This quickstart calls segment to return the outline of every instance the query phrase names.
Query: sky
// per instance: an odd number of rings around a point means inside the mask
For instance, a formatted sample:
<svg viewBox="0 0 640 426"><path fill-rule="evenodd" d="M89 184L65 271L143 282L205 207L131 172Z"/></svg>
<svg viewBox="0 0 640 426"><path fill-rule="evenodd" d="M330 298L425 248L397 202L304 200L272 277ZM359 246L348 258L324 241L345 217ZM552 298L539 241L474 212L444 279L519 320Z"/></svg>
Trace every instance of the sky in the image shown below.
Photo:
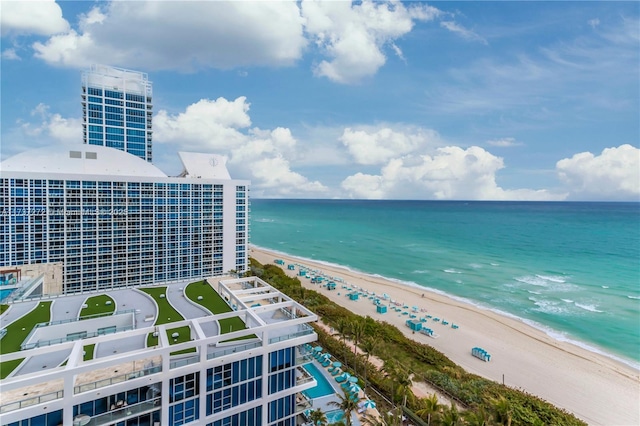
<svg viewBox="0 0 640 426"><path fill-rule="evenodd" d="M251 180L251 195L256 198L300 198L577 201L582 200L640 201L640 2L477 2L216 1L184 2L170 1L95 2L0 1L1 62L1 159L49 144L72 145L82 143L80 73L98 63L146 72L153 84L153 163L170 176L183 171L177 151L224 154L231 177Z"/></svg>

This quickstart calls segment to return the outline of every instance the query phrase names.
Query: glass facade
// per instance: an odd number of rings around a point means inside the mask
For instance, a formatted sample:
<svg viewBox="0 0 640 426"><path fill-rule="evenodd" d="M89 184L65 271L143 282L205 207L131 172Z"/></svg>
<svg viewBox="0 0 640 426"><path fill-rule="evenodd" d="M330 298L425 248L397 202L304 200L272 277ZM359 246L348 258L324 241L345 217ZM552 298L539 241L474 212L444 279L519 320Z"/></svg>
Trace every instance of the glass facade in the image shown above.
<svg viewBox="0 0 640 426"><path fill-rule="evenodd" d="M145 73L104 66L95 65L82 75L83 140L85 144L105 146L121 150L139 157L149 162L152 162L152 85Z"/></svg>
<svg viewBox="0 0 640 426"><path fill-rule="evenodd" d="M106 289L197 277L221 275L232 268L223 266L224 256L232 256L237 271L244 272L247 267L247 191L239 192L227 191L230 196L225 200L225 184L197 183L194 179L184 183L88 180L35 179L1 178L0 186L0 264L7 265L59 262L63 264L64 293ZM225 253L224 226L236 226L235 243L228 242L229 253ZM224 218L223 207L226 202L234 204L235 224L232 217Z"/></svg>

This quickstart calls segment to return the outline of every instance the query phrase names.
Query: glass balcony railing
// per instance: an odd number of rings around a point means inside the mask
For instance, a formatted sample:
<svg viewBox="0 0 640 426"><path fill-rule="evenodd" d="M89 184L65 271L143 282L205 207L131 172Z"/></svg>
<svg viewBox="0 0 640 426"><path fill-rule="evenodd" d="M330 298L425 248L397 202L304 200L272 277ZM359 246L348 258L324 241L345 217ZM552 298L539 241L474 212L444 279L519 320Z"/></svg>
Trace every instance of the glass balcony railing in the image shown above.
<svg viewBox="0 0 640 426"><path fill-rule="evenodd" d="M99 415L93 416L87 424L86 422L86 426L95 426L115 424L129 417L136 417L149 412L160 409L161 399L160 397L154 399L145 401L135 404L124 406Z"/></svg>
<svg viewBox="0 0 640 426"><path fill-rule="evenodd" d="M162 370L161 365L149 368L131 372L96 381L80 385L74 387L74 394L76 394L92 390L119 383L129 380L161 372Z"/></svg>
<svg viewBox="0 0 640 426"><path fill-rule="evenodd" d="M64 394L63 390L57 391L33 397L10 403L0 405L0 413L4 413L27 407L54 400L62 398Z"/></svg>

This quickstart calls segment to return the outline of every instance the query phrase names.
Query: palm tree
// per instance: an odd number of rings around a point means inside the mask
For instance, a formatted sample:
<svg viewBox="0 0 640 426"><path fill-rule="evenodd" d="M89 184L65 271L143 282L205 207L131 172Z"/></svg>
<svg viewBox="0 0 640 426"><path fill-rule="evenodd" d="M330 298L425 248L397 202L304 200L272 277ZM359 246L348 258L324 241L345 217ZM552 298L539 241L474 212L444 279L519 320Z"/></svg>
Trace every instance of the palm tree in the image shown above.
<svg viewBox="0 0 640 426"><path fill-rule="evenodd" d="M319 426L323 426L327 424L327 419L325 413L320 409L315 409L317 410L312 410L309 414L309 418L311 422L315 425Z"/></svg>
<svg viewBox="0 0 640 426"><path fill-rule="evenodd" d="M345 342L347 337L350 330L350 326L349 322L345 319L341 317L337 321L335 325L336 334L341 338L344 346L346 348ZM343 358L346 365L346 353L347 352L343 353Z"/></svg>
<svg viewBox="0 0 640 426"><path fill-rule="evenodd" d="M337 401L331 401L327 404L334 406L338 408L344 412L344 419L346 426L352 426L351 415L354 411L358 409L358 404L361 398L353 398L349 395L339 393L335 395L340 399Z"/></svg>
<svg viewBox="0 0 640 426"><path fill-rule="evenodd" d="M463 424L463 420L459 411L458 410L456 405L452 401L450 406L446 408L443 412L441 423L444 426L458 426Z"/></svg>
<svg viewBox="0 0 640 426"><path fill-rule="evenodd" d="M420 400L420 408L415 413L421 417L427 416L427 425L430 425L432 420L436 418L438 414L441 410L443 406L439 403L437 395L434 392L430 397L424 398Z"/></svg>
<svg viewBox="0 0 640 426"><path fill-rule="evenodd" d="M397 416L391 412L381 413L379 417L369 414L365 414L363 417L363 424L370 426L401 426L402 422L398 420Z"/></svg>
<svg viewBox="0 0 640 426"><path fill-rule="evenodd" d="M366 329L365 328L365 324L362 319L358 319L351 323L351 336L353 337L354 347L354 359L357 359L357 346L361 341L365 334ZM358 363L354 362L354 371L357 375L357 371L356 368L357 364Z"/></svg>
<svg viewBox="0 0 640 426"><path fill-rule="evenodd" d="M469 410L464 413L463 416L469 426L489 426L492 419L490 415L486 412L485 407L481 405L475 410Z"/></svg>
<svg viewBox="0 0 640 426"><path fill-rule="evenodd" d="M367 337L362 343L362 349L364 353L365 357L364 370L364 381L365 389L366 391L367 379L367 368L369 361L370 356L376 351L379 345L379 340L377 340L372 337Z"/></svg>
<svg viewBox="0 0 640 426"><path fill-rule="evenodd" d="M493 415L496 422L501 425L510 426L512 421L512 415L513 409L512 409L510 401L503 396L499 396L498 398L492 400L493 408Z"/></svg>
<svg viewBox="0 0 640 426"><path fill-rule="evenodd" d="M410 394L412 395L411 391L412 381L411 375L404 369L398 369L395 379L398 386L397 389L398 394L402 396L402 404L403 408L406 407L407 399Z"/></svg>
<svg viewBox="0 0 640 426"><path fill-rule="evenodd" d="M385 377L389 380L390 384L390 391L391 403L395 404L394 398L395 392L395 377L399 368L397 362L393 359L389 359L384 361L384 365L383 366L382 371L385 375Z"/></svg>

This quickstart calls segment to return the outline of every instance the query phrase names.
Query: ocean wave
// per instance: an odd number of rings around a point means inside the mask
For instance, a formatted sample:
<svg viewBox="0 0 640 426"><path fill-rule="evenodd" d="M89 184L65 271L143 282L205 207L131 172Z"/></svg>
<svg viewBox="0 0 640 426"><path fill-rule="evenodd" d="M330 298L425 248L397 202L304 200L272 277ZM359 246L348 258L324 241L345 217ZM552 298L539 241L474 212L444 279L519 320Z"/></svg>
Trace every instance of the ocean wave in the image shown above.
<svg viewBox="0 0 640 426"><path fill-rule="evenodd" d="M462 280L456 280L455 282L459 284L462 284L463 283Z"/></svg>
<svg viewBox="0 0 640 426"><path fill-rule="evenodd" d="M607 289L611 287L603 285L602 285L601 287L604 289Z"/></svg>
<svg viewBox="0 0 640 426"><path fill-rule="evenodd" d="M566 303L574 303L574 301L570 299L560 299Z"/></svg>
<svg viewBox="0 0 640 426"><path fill-rule="evenodd" d="M541 295L542 293L540 292L531 290L527 290L528 293L532 294Z"/></svg>
<svg viewBox="0 0 640 426"><path fill-rule="evenodd" d="M627 298L632 299L640 299L640 296L633 296L627 295Z"/></svg>
<svg viewBox="0 0 640 426"><path fill-rule="evenodd" d="M470 263L469 266L474 269L479 269L483 267L482 265L475 263Z"/></svg>
<svg viewBox="0 0 640 426"><path fill-rule="evenodd" d="M457 274L462 274L462 272L460 271L458 271L454 269L445 269L442 271L446 273Z"/></svg>
<svg viewBox="0 0 640 426"><path fill-rule="evenodd" d="M555 301L544 299L537 299L533 297L529 297L529 300L534 302L534 304L538 307L533 309L533 310L544 313L551 314L564 314L568 313L568 309L564 306Z"/></svg>
<svg viewBox="0 0 640 426"><path fill-rule="evenodd" d="M543 279L536 275L537 276L528 276L516 277L515 280L519 282L531 285L543 287L547 287L551 284L549 282Z"/></svg>
<svg viewBox="0 0 640 426"><path fill-rule="evenodd" d="M256 219L251 219L254 220L255 222L266 223L272 223L276 221L273 219L262 218L258 218Z"/></svg>
<svg viewBox="0 0 640 426"><path fill-rule="evenodd" d="M557 283L565 283L566 281L566 277L560 276L551 276L541 275L537 275L535 276L546 281L549 281Z"/></svg>
<svg viewBox="0 0 640 426"><path fill-rule="evenodd" d="M580 308L591 312L602 313L603 311L597 309L595 305L590 305L582 304L575 302L574 301L575 306L579 307Z"/></svg>
<svg viewBox="0 0 640 426"><path fill-rule="evenodd" d="M431 272L428 270L415 270L413 271L412 272L412 273L417 274L427 274Z"/></svg>
<svg viewBox="0 0 640 426"><path fill-rule="evenodd" d="M491 266L500 266L500 264L498 263L490 263Z"/></svg>

